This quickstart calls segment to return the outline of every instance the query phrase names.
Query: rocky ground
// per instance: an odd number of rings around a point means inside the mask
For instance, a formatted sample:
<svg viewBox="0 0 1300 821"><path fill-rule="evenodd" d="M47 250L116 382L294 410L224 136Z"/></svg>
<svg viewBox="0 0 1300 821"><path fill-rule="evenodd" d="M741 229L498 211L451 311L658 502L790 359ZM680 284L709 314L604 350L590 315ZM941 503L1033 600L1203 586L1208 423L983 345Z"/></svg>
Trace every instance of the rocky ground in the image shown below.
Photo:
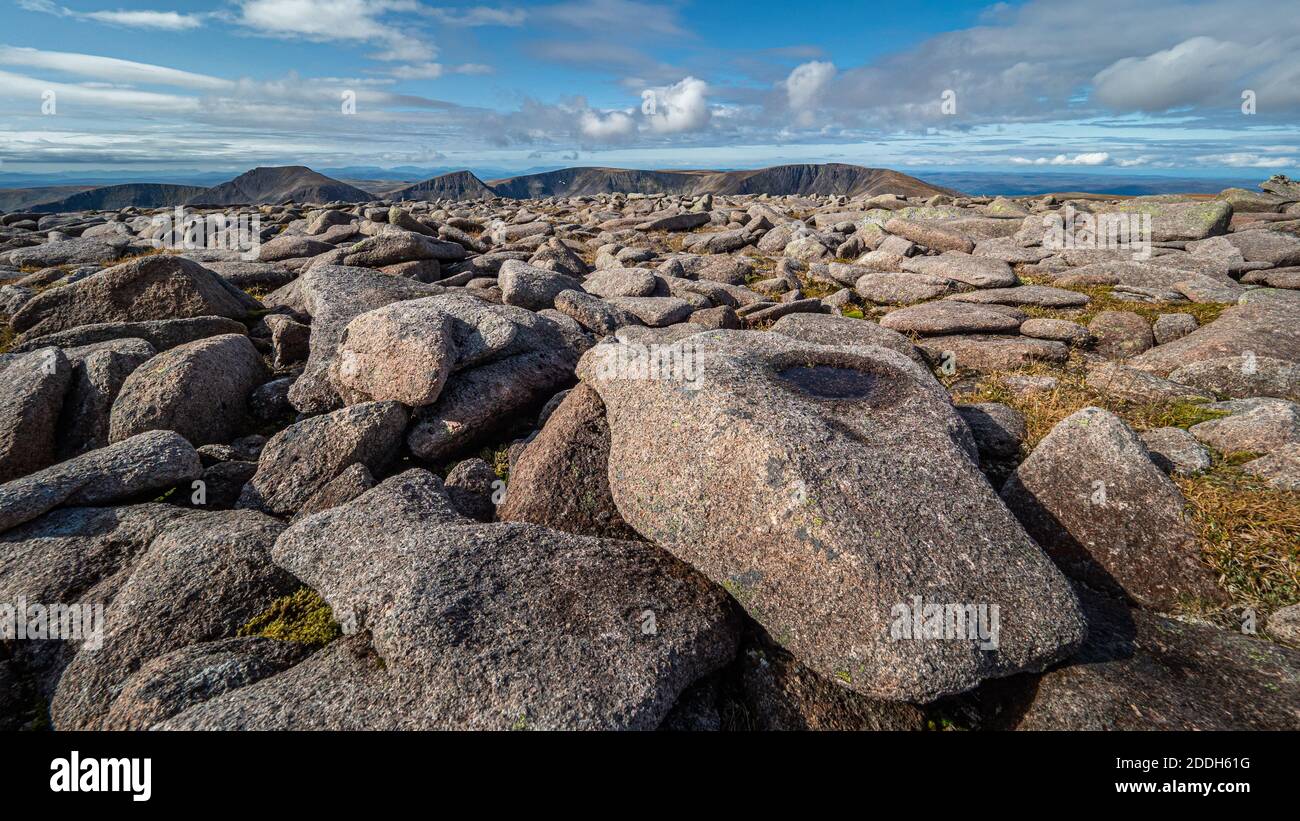
<svg viewBox="0 0 1300 821"><path fill-rule="evenodd" d="M1276 177L1256 191L1230 190L1215 198L798 197L637 195L229 208L261 219L256 260L232 250L161 250L151 210L0 216L0 312L6 322L0 396L0 602L106 604L102 643L17 638L0 643L0 726L67 729L471 728L480 729L1148 729L1300 729L1300 184ZM1112 213L1151 216L1152 254L1053 242L1052 232ZM927 631L933 604L997 613L993 635Z"/></svg>

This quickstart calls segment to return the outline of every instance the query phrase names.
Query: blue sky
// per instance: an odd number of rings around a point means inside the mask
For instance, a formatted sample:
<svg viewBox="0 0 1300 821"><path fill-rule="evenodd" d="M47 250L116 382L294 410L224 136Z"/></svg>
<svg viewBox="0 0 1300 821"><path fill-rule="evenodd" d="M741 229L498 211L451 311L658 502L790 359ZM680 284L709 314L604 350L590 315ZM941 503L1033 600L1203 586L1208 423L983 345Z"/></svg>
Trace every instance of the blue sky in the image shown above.
<svg viewBox="0 0 1300 821"><path fill-rule="evenodd" d="M1259 176L1300 170L1300 0L1108 0L989 3L924 0L885 4L618 0L438 3L413 0L0 0L0 171L167 169L239 170L269 164L524 168L563 165L737 168L792 162L849 162L911 170L1074 172Z"/></svg>

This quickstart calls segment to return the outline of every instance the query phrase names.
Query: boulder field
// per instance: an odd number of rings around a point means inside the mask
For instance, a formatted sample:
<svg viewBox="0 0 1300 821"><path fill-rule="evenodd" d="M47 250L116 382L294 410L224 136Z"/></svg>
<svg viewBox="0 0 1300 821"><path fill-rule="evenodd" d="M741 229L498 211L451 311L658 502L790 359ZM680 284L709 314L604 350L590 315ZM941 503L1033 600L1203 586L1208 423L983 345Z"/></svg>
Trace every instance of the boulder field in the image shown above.
<svg viewBox="0 0 1300 821"><path fill-rule="evenodd" d="M0 728L256 730L267 729L916 730L953 724L974 729L1300 729L1300 202L1281 193L1243 212L1232 190L1217 198L1089 198L715 193L613 194L231 206L223 213L261 224L254 249L166 248L147 208L0 216L0 682ZM1076 225L1137 218L1150 225L1142 248L1060 243ZM34 609L78 614L73 618L32 620ZM1300 192L1275 179L1264 190Z"/></svg>

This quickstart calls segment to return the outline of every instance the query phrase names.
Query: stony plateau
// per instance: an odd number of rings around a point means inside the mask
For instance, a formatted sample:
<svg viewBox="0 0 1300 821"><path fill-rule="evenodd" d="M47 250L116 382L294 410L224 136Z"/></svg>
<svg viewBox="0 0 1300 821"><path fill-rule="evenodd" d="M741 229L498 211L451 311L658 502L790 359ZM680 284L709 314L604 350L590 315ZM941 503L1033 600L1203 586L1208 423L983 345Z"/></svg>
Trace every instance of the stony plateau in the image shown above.
<svg viewBox="0 0 1300 821"><path fill-rule="evenodd" d="M258 169L214 188L127 186L0 218L0 601L104 607L103 633L0 641L0 675L14 684L0 727L74 729L919 729L946 721L975 729L1300 729L1300 332L1300 188L1284 178L1214 197L968 196L892 172L848 166L787 166L755 172L640 172L583 168L484 183L465 171L405 187L383 200L305 169ZM155 222L180 198L197 214L257 220L253 248L176 246ZM1150 219L1149 249L1059 246L1051 236L1079 216Z"/></svg>

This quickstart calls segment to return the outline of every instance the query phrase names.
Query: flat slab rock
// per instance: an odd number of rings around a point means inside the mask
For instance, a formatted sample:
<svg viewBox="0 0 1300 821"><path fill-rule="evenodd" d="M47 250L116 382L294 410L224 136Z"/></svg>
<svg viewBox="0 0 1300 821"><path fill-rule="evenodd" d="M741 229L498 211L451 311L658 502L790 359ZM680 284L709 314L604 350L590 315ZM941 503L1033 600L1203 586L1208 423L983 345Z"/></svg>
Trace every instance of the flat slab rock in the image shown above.
<svg viewBox="0 0 1300 821"><path fill-rule="evenodd" d="M892 311L882 318L880 323L883 327L902 333L914 333L923 335L1015 333L1026 317L1021 313L1004 311L982 306L947 300L937 300Z"/></svg>

